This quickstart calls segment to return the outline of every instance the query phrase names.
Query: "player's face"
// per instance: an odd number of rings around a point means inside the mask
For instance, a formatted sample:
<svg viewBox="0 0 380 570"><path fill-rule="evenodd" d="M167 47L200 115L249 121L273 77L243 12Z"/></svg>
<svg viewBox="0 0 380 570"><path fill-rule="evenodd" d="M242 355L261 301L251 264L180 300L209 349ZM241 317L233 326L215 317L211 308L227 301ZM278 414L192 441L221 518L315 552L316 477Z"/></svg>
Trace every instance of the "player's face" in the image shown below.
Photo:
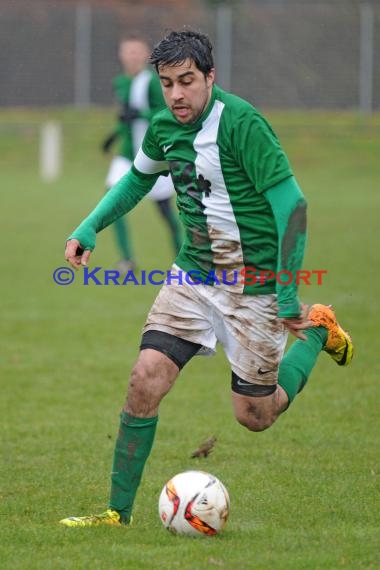
<svg viewBox="0 0 380 570"><path fill-rule="evenodd" d="M188 59L183 64L177 65L164 65L159 67L158 71L166 104L176 118L180 123L187 124L195 122L202 113L210 100L212 88L215 76L214 70L212 70L205 76L196 66L192 60Z"/></svg>
<svg viewBox="0 0 380 570"><path fill-rule="evenodd" d="M143 41L137 40L128 40L121 43L119 47L119 58L126 74L134 76L136 75L145 68L149 55L149 50L147 45Z"/></svg>

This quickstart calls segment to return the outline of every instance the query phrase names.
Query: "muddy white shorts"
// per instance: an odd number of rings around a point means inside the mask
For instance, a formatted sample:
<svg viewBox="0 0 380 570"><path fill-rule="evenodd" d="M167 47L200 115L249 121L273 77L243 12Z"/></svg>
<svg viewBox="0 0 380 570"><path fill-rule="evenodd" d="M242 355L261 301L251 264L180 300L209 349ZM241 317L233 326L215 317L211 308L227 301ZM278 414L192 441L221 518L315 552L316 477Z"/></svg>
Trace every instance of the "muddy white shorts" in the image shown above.
<svg viewBox="0 0 380 570"><path fill-rule="evenodd" d="M287 339L287 331L277 317L277 306L276 295L270 294L253 296L234 293L219 287L200 284L190 284L183 280L181 285L175 278L163 285L148 315L143 332L154 330L165 332L188 341L203 345L197 354L211 355L215 352L218 341L222 346L233 372L242 379L256 384L272 385L277 382L279 364L283 355ZM175 274L179 268L173 267L170 273Z"/></svg>
<svg viewBox="0 0 380 570"><path fill-rule="evenodd" d="M107 188L110 188L116 184L130 169L132 165L132 162L126 158L121 156L116 156L112 159L105 183ZM157 180L151 191L147 195L147 197L155 201L161 201L170 198L175 192L171 177L169 176L160 176Z"/></svg>

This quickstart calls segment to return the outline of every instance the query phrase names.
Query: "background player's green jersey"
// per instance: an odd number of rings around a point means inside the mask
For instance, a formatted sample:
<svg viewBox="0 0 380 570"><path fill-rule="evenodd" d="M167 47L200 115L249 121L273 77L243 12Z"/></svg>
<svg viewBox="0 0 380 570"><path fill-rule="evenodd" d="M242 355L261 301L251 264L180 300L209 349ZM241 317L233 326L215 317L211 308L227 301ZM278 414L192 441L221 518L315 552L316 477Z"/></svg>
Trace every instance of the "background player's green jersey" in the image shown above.
<svg viewBox="0 0 380 570"><path fill-rule="evenodd" d="M135 76L131 76L124 74L120 74L113 79L112 86L117 100L122 106L126 105L138 111L138 117L129 123L119 119L115 131L119 138L119 145L118 154L132 161L135 156L150 121L154 114L165 107L162 91L158 77L156 73L149 69L145 69Z"/></svg>

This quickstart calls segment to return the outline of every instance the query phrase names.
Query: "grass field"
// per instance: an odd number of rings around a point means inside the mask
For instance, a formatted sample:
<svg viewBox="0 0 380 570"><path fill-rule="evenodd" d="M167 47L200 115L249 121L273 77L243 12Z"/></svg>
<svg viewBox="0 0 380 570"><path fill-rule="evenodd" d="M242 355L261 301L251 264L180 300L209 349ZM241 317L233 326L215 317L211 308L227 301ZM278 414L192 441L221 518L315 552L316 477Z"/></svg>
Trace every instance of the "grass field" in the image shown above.
<svg viewBox="0 0 380 570"><path fill-rule="evenodd" d="M3 458L1 473L1 569L6 570L158 569L293 570L380 569L379 544L379 413L380 383L378 318L380 281L378 234L380 166L380 116L368 118L346 114L267 114L286 148L309 203L309 243L304 268L328 270L322 285L304 286L301 291L304 301L332 303L355 339L356 355L351 367L341 370L323 353L306 389L272 428L261 434L248 433L233 420L229 392L229 371L222 351L211 359L194 359L183 372L177 384L162 406L156 441L135 506L135 525L131 528L64 529L56 523L61 517L105 510L114 440L129 371L136 357L141 327L158 287L83 286L79 273L71 286L60 287L52 281L53 269L64 265L63 249L66 236L100 198L108 161L99 153L99 142L106 133L111 120L110 111L96 110L81 113L69 110L37 112L23 110L0 112L0 145L2 188L1 226L3 250L1 284L1 413ZM157 514L157 500L164 482L174 473L191 468L205 469L220 477L230 491L232 507L226 531L216 538L200 540L172 536L163 529ZM169 241L150 201L145 201L131 215L140 269L167 269L172 261ZM53 117L64 122L64 171L58 182L42 183L38 173L38 127L44 119ZM117 260L111 232L107 229L99 237L92 264L111 269ZM206 459L190 459L190 454L203 439L215 434L218 439L214 452Z"/></svg>

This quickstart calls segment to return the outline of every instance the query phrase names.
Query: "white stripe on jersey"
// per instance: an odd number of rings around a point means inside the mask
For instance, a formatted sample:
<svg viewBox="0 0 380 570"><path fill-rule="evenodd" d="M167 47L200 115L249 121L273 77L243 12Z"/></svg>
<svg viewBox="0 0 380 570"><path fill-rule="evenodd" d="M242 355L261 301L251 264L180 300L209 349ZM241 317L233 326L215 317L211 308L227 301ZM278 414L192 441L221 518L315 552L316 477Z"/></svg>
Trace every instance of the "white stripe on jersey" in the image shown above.
<svg viewBox="0 0 380 570"><path fill-rule="evenodd" d="M160 172L169 171L169 166L166 161L157 161L153 160L146 155L141 148L140 148L134 160L134 165L138 171L144 174L156 174Z"/></svg>
<svg viewBox="0 0 380 570"><path fill-rule="evenodd" d="M234 279L228 274L234 270L238 271L244 267L242 246L240 234L223 176L217 142L218 129L225 103L216 100L213 109L203 124L194 141L194 148L197 155L195 161L197 176L201 175L211 182L211 191L208 197L202 196L202 202L205 207L204 213L207 218L208 233L211 243L216 276L222 281ZM244 287L240 282L235 284L227 286L229 291L242 292ZM222 270L226 272L222 278Z"/></svg>

